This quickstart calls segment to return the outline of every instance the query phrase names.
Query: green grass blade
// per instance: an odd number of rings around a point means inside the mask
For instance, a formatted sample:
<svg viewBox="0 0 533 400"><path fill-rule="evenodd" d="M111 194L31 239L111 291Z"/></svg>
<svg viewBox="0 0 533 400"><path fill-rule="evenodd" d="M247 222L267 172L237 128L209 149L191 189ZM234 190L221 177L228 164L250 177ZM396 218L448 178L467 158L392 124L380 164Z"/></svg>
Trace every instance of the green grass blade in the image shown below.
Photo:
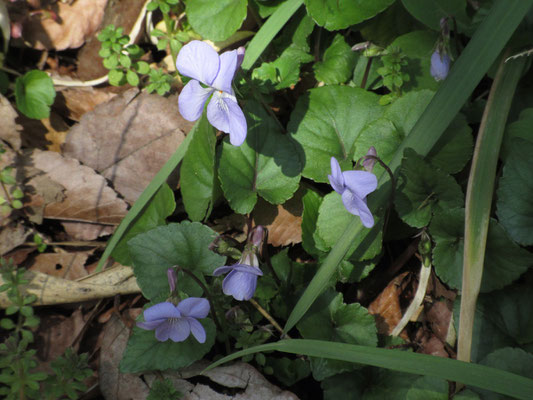
<svg viewBox="0 0 533 400"><path fill-rule="evenodd" d="M444 358L403 351L316 340L290 339L257 346L240 351L225 357L211 364L207 369L211 369L226 362L251 354L267 351L274 351L332 359L364 364L398 371L435 377L485 389L520 399L531 400L533 392L533 380L505 371L481 365Z"/></svg>
<svg viewBox="0 0 533 400"><path fill-rule="evenodd" d="M303 4L303 0L289 0L284 3L272 14L250 42L247 48L243 62L241 66L243 70L247 70L251 68L276 35L298 9Z"/></svg>
<svg viewBox="0 0 533 400"><path fill-rule="evenodd" d="M423 156L430 151L499 54L518 25L533 4L533 0L498 0L490 12L478 29L461 55L454 64L448 76L416 124L396 152L389 166L392 171L396 173L401 161L404 149L410 147ZM347 252L351 243L357 235L376 235L375 229L365 230L355 219L346 229L341 240L334 247L305 291L292 311L284 328L286 333L297 323L328 284L330 278ZM369 200L371 208L374 211L385 206L388 200L390 185L385 185L390 180L386 173L380 177L380 188ZM356 254L364 252L364 245L370 241L364 240L362 244L355 250Z"/></svg>
<svg viewBox="0 0 533 400"><path fill-rule="evenodd" d="M516 88L527 58L521 57L500 65L485 108L478 134L468 183L465 208L465 225L462 294L461 299L457 359L470 362L472 337L476 304L481 285L487 236L498 160L506 122Z"/></svg>
<svg viewBox="0 0 533 400"><path fill-rule="evenodd" d="M131 223L143 209L172 172L176 168L183 158L191 141L198 124L197 122L180 145L175 152L159 171L139 197L128 212L117 228L109 241L103 254L97 265L96 272L101 271L104 265L119 241L122 237Z"/></svg>

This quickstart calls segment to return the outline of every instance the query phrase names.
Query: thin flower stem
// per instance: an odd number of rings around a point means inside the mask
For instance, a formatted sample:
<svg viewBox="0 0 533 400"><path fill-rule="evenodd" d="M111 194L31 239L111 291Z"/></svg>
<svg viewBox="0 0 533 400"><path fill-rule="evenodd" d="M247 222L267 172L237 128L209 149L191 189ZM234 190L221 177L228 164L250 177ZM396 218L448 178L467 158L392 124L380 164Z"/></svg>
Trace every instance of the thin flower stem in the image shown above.
<svg viewBox="0 0 533 400"><path fill-rule="evenodd" d="M284 333L282 328L281 327L270 314L253 299L248 300L266 319L279 331L283 338L290 339L289 335Z"/></svg>
<svg viewBox="0 0 533 400"><path fill-rule="evenodd" d="M363 77L361 81L361 83L360 87L364 90L367 83L367 80L370 72L371 64L372 66L373 57L369 57L371 58L368 58L366 66Z"/></svg>

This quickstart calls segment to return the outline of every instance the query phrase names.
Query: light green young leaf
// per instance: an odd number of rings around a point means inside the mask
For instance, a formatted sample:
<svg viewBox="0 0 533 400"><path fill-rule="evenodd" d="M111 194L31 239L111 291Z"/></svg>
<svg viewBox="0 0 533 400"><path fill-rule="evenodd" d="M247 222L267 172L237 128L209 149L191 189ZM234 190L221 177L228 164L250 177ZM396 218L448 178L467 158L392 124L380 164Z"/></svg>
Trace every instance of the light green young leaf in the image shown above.
<svg viewBox="0 0 533 400"><path fill-rule="evenodd" d="M352 76L357 55L346 42L343 36L338 33L324 53L323 61L315 63L313 67L317 81L321 81L327 84L340 84L345 82Z"/></svg>
<svg viewBox="0 0 533 400"><path fill-rule="evenodd" d="M218 0L214 2L211 0L188 0L186 4L186 12L188 20L194 30L207 39L214 41L222 41L228 38L240 28L247 14L247 0Z"/></svg>
<svg viewBox="0 0 533 400"><path fill-rule="evenodd" d="M302 175L318 182L327 182L327 176L329 172L330 158L333 156L337 158L343 170L351 168L355 142L364 127L370 122L378 118L384 110L378 103L380 97L363 89L344 86L327 86L311 90L299 98L295 108L291 115L288 130L297 142L301 144L305 153L305 162Z"/></svg>
<svg viewBox="0 0 533 400"><path fill-rule="evenodd" d="M442 210L434 216L429 229L430 234L436 244L433 250L433 261L437 275L451 287L460 289L462 284L462 274L464 243L464 209ZM483 293L502 288L515 280L533 264L533 255L516 245L507 235L502 227L492 218L489 226L481 290Z"/></svg>
<svg viewBox="0 0 533 400"><path fill-rule="evenodd" d="M250 212L256 204L258 195L273 204L281 204L291 197L298 187L300 178L301 166L298 147L290 137L280 133L278 125L263 109L258 103L249 102L244 110L248 117L248 132L246 142L239 147L233 146L226 140L223 145L220 160L219 175L223 192L231 207L237 212L243 214Z"/></svg>
<svg viewBox="0 0 533 400"><path fill-rule="evenodd" d="M374 0L370 2L362 0L352 1L354 0L304 0L309 14L316 21L319 26L322 26L329 30L337 30L346 28L351 25L357 24L374 16L384 10L394 2L394 0Z"/></svg>
<svg viewBox="0 0 533 400"><path fill-rule="evenodd" d="M464 196L460 187L453 177L433 167L425 161L411 149L406 149L399 176L395 196L395 204L399 217L410 226L421 228L428 225L433 213L443 210L447 210L455 208L461 208L464 204Z"/></svg>
<svg viewBox="0 0 533 400"><path fill-rule="evenodd" d="M15 94L17 107L23 114L30 118L39 119L48 118L50 114L50 106L53 104L56 94L52 80L45 72L37 70L28 71L24 76L16 78L15 87Z"/></svg>
<svg viewBox="0 0 533 400"><path fill-rule="evenodd" d="M176 265L188 269L196 274L202 280L204 274L212 274L215 268L223 266L226 258L212 252L208 247L216 237L216 233L208 227L199 223L185 221L179 224L172 223L166 226L161 226L136 236L127 243L129 247L134 266L134 272L144 296L149 299L169 291L167 276L167 269ZM191 296L200 296L202 292L201 288L187 275L180 272L178 276L179 289Z"/></svg>
<svg viewBox="0 0 533 400"><path fill-rule="evenodd" d="M503 174L500 180L497 192L498 199L496 204L497 208L497 215L500 222L510 236L514 240L523 245L533 245L533 201L533 159L531 155L533 154L533 142L517 137L516 137L509 147L509 155L503 169Z"/></svg>
<svg viewBox="0 0 533 400"><path fill-rule="evenodd" d="M158 226L164 225L167 217L173 213L176 205L173 192L167 184L163 184L152 200L133 221L117 244L111 255L118 262L123 265L132 266L132 260L128 247L128 241L137 235L148 231Z"/></svg>
<svg viewBox="0 0 533 400"><path fill-rule="evenodd" d="M176 343L170 340L163 342L159 342L155 337L154 331L149 331L134 327L132 336L129 339L119 368L122 373L133 373L156 370L163 371L170 369L176 370L187 366L200 359L210 350L214 343L216 334L216 329L214 324L210 318L198 319L206 331L206 342L201 345L191 334L185 341Z"/></svg>
<svg viewBox="0 0 533 400"><path fill-rule="evenodd" d="M215 175L215 151L216 139L215 134L204 113L199 122L196 134L191 143L183 161L180 171L181 192L185 208L190 219L194 221L199 221L205 218L214 201Z"/></svg>

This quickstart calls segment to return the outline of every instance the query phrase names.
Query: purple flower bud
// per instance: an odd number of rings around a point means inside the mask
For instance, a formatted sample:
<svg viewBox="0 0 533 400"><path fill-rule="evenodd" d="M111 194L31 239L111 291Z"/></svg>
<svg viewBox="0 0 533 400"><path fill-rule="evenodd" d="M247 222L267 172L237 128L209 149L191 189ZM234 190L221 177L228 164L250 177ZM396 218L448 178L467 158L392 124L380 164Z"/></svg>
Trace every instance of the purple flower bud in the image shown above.
<svg viewBox="0 0 533 400"><path fill-rule="evenodd" d="M172 293L175 291L176 287L177 277L176 272L174 268L168 268L167 271L167 277L170 289L171 294Z"/></svg>
<svg viewBox="0 0 533 400"><path fill-rule="evenodd" d="M369 172L372 172L374 166L376 162L376 158L373 157L377 157L377 152L374 146L371 146L368 151L362 163L363 167Z"/></svg>
<svg viewBox="0 0 533 400"><path fill-rule="evenodd" d="M262 246L265 234L265 229L260 225L259 225L254 228L253 229L251 233L251 244L257 248L261 248Z"/></svg>
<svg viewBox="0 0 533 400"><path fill-rule="evenodd" d="M445 53L440 53L439 50L435 50L431 57L431 65L430 72L434 79L438 81L444 80L447 76L450 68L450 57Z"/></svg>

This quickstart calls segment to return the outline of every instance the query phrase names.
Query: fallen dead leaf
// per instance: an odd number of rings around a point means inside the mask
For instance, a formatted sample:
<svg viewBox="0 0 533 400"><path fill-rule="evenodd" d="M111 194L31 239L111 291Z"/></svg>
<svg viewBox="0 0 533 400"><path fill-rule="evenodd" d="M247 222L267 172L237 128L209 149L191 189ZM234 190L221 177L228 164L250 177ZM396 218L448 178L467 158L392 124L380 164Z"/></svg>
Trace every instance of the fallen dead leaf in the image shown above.
<svg viewBox="0 0 533 400"><path fill-rule="evenodd" d="M404 272L393 279L374 301L369 305L368 309L369 313L375 316L378 333L382 334L389 335L397 324L400 322L402 315L400 304L400 296L403 290L404 283L408 276L409 272ZM404 339L408 339L407 332L403 331L399 336Z"/></svg>
<svg viewBox="0 0 533 400"><path fill-rule="evenodd" d="M85 114L77 125L69 131L64 148L64 155L80 160L84 164L96 170L112 182L114 188L130 203L134 202L159 170L175 151L184 139L185 135L192 127L192 123L185 120L179 114L176 95L166 98L153 94L141 93L135 87L105 103L98 105L94 110Z"/></svg>
<svg viewBox="0 0 533 400"><path fill-rule="evenodd" d="M0 131L0 138L10 144L13 149L19 150L21 146L21 133L22 127L16 123L17 113L11 104L4 96L0 94L0 125L3 127Z"/></svg>
<svg viewBox="0 0 533 400"><path fill-rule="evenodd" d="M24 163L43 172L45 177L50 179L42 179L42 175L38 175L28 181L27 186L33 187L34 194L27 206L44 205L44 218L55 219L63 221L80 222L84 223L90 234L83 231L75 235L76 231L71 228L70 235L79 240L93 240L100 234L108 234L109 230L104 228L109 225L117 225L127 212L127 204L108 186L106 180L89 167L81 165L77 160L66 158L54 152L35 150L25 159ZM58 199L51 199L43 195L49 187L49 180L64 187L64 198Z"/></svg>
<svg viewBox="0 0 533 400"><path fill-rule="evenodd" d="M50 118L40 120L48 131L45 134L45 138L51 143L47 145L47 149L54 152L61 153L61 146L64 142L66 137L67 132L69 128L68 126L62 119L58 118L56 123L52 124Z"/></svg>
<svg viewBox="0 0 533 400"><path fill-rule="evenodd" d="M40 254L36 257L29 270L36 272L36 271L57 277L71 280L75 280L89 275L84 266L87 259L92 253L94 251L79 251L81 252L65 253L46 253Z"/></svg>
<svg viewBox="0 0 533 400"><path fill-rule="evenodd" d="M30 230L21 224L14 222L0 228L0 256L5 254L19 246L25 242L27 237L30 233Z"/></svg>
<svg viewBox="0 0 533 400"><path fill-rule="evenodd" d="M117 95L106 88L103 89L90 87L75 87L73 88L68 88L58 91L58 97L61 96L64 102L65 111L65 116L74 121L80 121L81 117L87 112L94 110L95 107L100 104L108 101Z"/></svg>
<svg viewBox="0 0 533 400"><path fill-rule="evenodd" d="M416 339L420 347L417 351L419 353L431 355L445 358L449 358L449 355L445 348L445 344L434 335L428 332L423 331L421 327L416 335Z"/></svg>
<svg viewBox="0 0 533 400"><path fill-rule="evenodd" d="M107 0L78 0L69 3L50 0L42 0L41 7L45 10L52 10L57 14L57 18L42 18L42 14L29 15L30 10L24 2L11 3L9 8L11 17L19 21L22 17L22 38L11 43L20 45L24 44L38 50L62 50L70 48L77 48L84 44L85 40L96 32L102 21ZM26 7L25 13L21 8Z"/></svg>
<svg viewBox="0 0 533 400"><path fill-rule="evenodd" d="M283 204L275 206L260 198L254 210L253 216L255 225L262 225L268 229L268 243L274 246L286 246L292 244L296 244L301 242L301 227L303 207L302 202L302 197L305 193L305 189L299 189L292 198Z"/></svg>
<svg viewBox="0 0 533 400"><path fill-rule="evenodd" d="M73 347L76 351L78 346L74 343L78 335L82 330L86 321L81 309L76 309L69 318L58 314L41 316L41 321L36 336L37 355L42 362L47 363L64 354L65 350L69 347Z"/></svg>
<svg viewBox="0 0 533 400"><path fill-rule="evenodd" d="M425 312L425 316L427 321L428 321L433 332L437 337L439 339L444 342L447 340L448 335L448 331L450 327L450 323L452 315L452 307L448 305L443 301L435 301Z"/></svg>

